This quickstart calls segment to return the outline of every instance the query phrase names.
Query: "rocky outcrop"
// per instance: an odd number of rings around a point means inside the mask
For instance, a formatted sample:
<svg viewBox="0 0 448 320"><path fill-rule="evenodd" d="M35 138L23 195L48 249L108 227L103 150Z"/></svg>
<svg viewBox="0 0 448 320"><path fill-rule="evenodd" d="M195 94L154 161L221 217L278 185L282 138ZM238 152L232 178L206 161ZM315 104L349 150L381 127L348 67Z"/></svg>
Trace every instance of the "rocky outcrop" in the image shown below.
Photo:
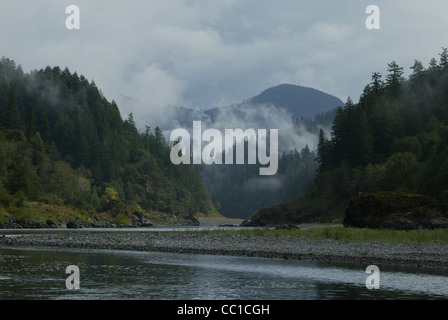
<svg viewBox="0 0 448 320"><path fill-rule="evenodd" d="M404 193L388 192L379 192L371 194L362 193L350 201L343 223L347 227L354 227L378 229L412 230L415 229L427 229L448 228L448 207L432 197L421 195Z"/></svg>
<svg viewBox="0 0 448 320"><path fill-rule="evenodd" d="M18 220L14 217L9 215L4 223L0 223L0 229L31 229L52 228L57 228L57 225L52 220L48 220L45 222L40 222L36 221L26 222Z"/></svg>
<svg viewBox="0 0 448 320"><path fill-rule="evenodd" d="M186 223L187 225L196 226L200 226L200 221L195 217L191 214L189 214L189 215L186 219Z"/></svg>
<svg viewBox="0 0 448 320"><path fill-rule="evenodd" d="M49 228L57 228L57 224L53 221L51 220L47 220L46 223L46 227Z"/></svg>
<svg viewBox="0 0 448 320"><path fill-rule="evenodd" d="M293 225L301 223L301 221L297 220L295 212L291 210L291 209L284 205L278 205L263 209L249 219L246 220L241 223L241 226L248 227L261 227L270 226L289 225Z"/></svg>
<svg viewBox="0 0 448 320"><path fill-rule="evenodd" d="M0 228L3 229L19 229L23 228L23 225L13 217L11 216L7 216L6 220L4 223L0 223Z"/></svg>
<svg viewBox="0 0 448 320"><path fill-rule="evenodd" d="M153 225L153 224L146 215L145 213L139 212L134 212L132 216L132 226L137 227L152 227Z"/></svg>
<svg viewBox="0 0 448 320"><path fill-rule="evenodd" d="M59 221L58 224L51 220L48 220L44 222L32 221L34 222L27 222L19 220L12 216L8 216L5 222L0 223L0 229L39 229L52 228L50 229L59 228L75 229L86 228L132 228L147 227L151 227L154 225L152 223L147 217L141 216L130 224L126 225L117 224L107 220L100 220L96 219L92 222L73 221L63 222Z"/></svg>

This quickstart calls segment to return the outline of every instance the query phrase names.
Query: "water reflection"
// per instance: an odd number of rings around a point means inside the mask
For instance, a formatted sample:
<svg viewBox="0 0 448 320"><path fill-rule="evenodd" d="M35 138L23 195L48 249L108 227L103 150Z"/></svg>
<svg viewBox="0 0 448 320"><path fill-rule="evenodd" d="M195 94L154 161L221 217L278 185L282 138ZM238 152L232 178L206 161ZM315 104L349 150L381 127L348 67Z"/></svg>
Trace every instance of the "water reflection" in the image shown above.
<svg viewBox="0 0 448 320"><path fill-rule="evenodd" d="M103 250L48 248L25 248L0 246L0 299L174 299L205 299L209 300L236 299L262 300L329 299L433 299L448 297L447 277L441 273L422 274L411 270L381 270L381 290L369 290L365 288L365 267L349 265L331 265L319 262L238 257ZM81 290L68 291L65 286L65 268L70 265L78 265L81 275Z"/></svg>

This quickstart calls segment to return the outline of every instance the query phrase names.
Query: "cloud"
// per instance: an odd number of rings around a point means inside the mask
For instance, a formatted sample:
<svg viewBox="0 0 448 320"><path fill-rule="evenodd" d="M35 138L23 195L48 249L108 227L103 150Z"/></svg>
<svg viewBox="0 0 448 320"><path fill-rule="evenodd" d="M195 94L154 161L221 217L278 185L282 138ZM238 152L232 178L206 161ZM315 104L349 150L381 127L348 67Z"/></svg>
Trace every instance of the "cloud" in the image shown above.
<svg viewBox="0 0 448 320"><path fill-rule="evenodd" d="M252 178L245 182L243 186L243 190L247 192L264 191L277 191L283 186L283 182L280 177L277 175L276 176L268 177L258 177Z"/></svg>
<svg viewBox="0 0 448 320"><path fill-rule="evenodd" d="M316 39L320 42L322 41L332 43L342 44L348 40L354 33L353 27L341 24L337 24L321 23L321 22L312 26L307 32L307 37L312 39Z"/></svg>
<svg viewBox="0 0 448 320"><path fill-rule="evenodd" d="M280 155L284 152L288 152L295 149L300 150L307 146L312 150L316 149L318 141L318 136L308 131L303 127L297 127L294 123L292 116L284 109L280 109L270 104L259 104L255 105L249 104L243 104L221 108L215 112L211 118L200 112L183 116L186 122L179 123L181 120L178 112L171 110L169 120L159 122L167 124L165 134L168 141L172 129L183 128L192 134L193 121L201 121L201 126L202 132L208 129L216 129L224 136L226 129L234 130L239 129L243 131L250 129L254 129L257 134L257 129L278 130L278 151ZM201 137L197 135L195 138L200 141Z"/></svg>
<svg viewBox="0 0 448 320"><path fill-rule="evenodd" d="M71 32L65 28L65 8L73 3L66 1L44 0L37 1L3 0L0 15L0 30L1 54L21 64L25 71L57 65L85 75L87 79L93 79L109 100L116 99L123 114L133 112L136 119L146 119L164 111L170 105L183 105L188 107L209 108L236 103L258 94L269 87L284 83L289 83L312 87L337 96L344 101L349 96L356 100L375 71L386 73L387 64L394 59L407 70L416 58L426 63L448 45L442 31L446 29L448 3L444 0L435 0L425 3L418 0L400 1L378 0L376 4L381 8L381 30L371 31L365 29L365 8L371 3L367 1L338 2L327 0L313 2L288 0L272 1L247 0L243 2L234 0L167 0L97 1L78 0L77 4L81 11L81 30Z"/></svg>

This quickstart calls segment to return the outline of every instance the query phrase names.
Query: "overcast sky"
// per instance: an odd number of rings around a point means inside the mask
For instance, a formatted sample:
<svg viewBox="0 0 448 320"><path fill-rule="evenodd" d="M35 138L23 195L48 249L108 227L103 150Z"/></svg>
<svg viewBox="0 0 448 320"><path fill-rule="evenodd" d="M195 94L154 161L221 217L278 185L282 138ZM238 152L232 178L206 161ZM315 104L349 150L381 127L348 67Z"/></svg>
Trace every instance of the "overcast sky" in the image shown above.
<svg viewBox="0 0 448 320"><path fill-rule="evenodd" d="M116 99L123 115L133 112L137 119L142 119L152 110L161 110L168 105L208 108L235 103L258 94L270 87L283 83L288 83L312 87L334 95L345 101L348 96L357 101L365 85L370 82L372 72L386 73L387 63L395 60L408 71L414 60L421 60L426 67L432 57L438 58L442 47L448 47L448 1L444 0L368 0L319 0L315 1L287 0L266 1L262 0L129 0L125 1L103 0L38 0L3 0L0 15L0 54L21 64L25 72L50 66L68 67L96 83L108 100ZM381 10L380 30L366 30L366 6L376 4ZM81 19L80 30L67 30L65 24L67 18L66 7L73 4L79 6ZM129 106L122 103L124 95L145 102Z"/></svg>

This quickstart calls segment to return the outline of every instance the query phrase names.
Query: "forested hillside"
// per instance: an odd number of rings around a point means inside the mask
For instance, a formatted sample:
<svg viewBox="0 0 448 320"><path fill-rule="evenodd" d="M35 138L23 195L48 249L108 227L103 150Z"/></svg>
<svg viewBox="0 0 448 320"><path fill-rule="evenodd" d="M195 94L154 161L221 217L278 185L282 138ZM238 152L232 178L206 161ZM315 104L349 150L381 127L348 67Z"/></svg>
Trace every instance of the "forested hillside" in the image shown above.
<svg viewBox="0 0 448 320"><path fill-rule="evenodd" d="M319 129L330 130L338 106L344 106L343 102L335 97L317 90L294 85L283 84L269 89L241 104L228 107L211 109L204 112L211 122L210 126L225 128L277 128L279 132L279 161L277 174L271 177L259 177L259 165L252 165L200 166L201 174L214 203L218 205L221 213L228 217L248 218L264 207L291 200L302 194L303 187L315 177L317 167L315 150L318 142Z"/></svg>
<svg viewBox="0 0 448 320"><path fill-rule="evenodd" d="M293 199L299 195L304 185L314 178L317 167L315 160L316 156L307 146L300 151L294 150L282 154L279 160L279 167L276 175L267 177L259 176L259 165L234 165L220 168L214 167L201 167L201 171L205 181L209 188L213 201L224 216L234 218L246 218L252 215L264 207Z"/></svg>
<svg viewBox="0 0 448 320"><path fill-rule="evenodd" d="M262 208L291 200L303 194L303 189L316 175L318 165L315 152L307 145L299 150L290 146L291 150L282 152L279 159L277 174L271 177L259 177L259 165L203 166L199 168L214 203L218 205L221 213L228 217L246 218L254 214ZM307 134L317 136L320 128L329 128L336 112L336 108L317 115L314 119L302 118L296 120L291 128L299 136ZM290 131L289 135L294 134Z"/></svg>
<svg viewBox="0 0 448 320"><path fill-rule="evenodd" d="M94 83L75 73L55 67L26 74L11 60L3 57L0 63L0 211L11 213L28 201L72 206L93 213L108 210L115 216L120 214L123 222L129 220L133 213L143 213L160 212L168 215L191 216L198 213L208 213L214 210L210 199L198 171L190 166L176 166L171 163L169 155L170 150L159 128L146 128L145 132L138 132L131 113L124 121L114 100L109 102Z"/></svg>
<svg viewBox="0 0 448 320"><path fill-rule="evenodd" d="M319 164L318 175L305 189L304 196L286 205L289 211L290 220L295 222L341 220L347 207L349 200L362 192L391 191L429 195L448 203L448 51L444 48L440 55L440 59L432 59L426 69L420 61L415 61L409 79L404 77L404 69L394 61L388 64L388 74L384 77L379 73L373 73L372 80L365 88L357 104L349 98L344 108L338 109L333 123L331 137L320 131L317 160Z"/></svg>

